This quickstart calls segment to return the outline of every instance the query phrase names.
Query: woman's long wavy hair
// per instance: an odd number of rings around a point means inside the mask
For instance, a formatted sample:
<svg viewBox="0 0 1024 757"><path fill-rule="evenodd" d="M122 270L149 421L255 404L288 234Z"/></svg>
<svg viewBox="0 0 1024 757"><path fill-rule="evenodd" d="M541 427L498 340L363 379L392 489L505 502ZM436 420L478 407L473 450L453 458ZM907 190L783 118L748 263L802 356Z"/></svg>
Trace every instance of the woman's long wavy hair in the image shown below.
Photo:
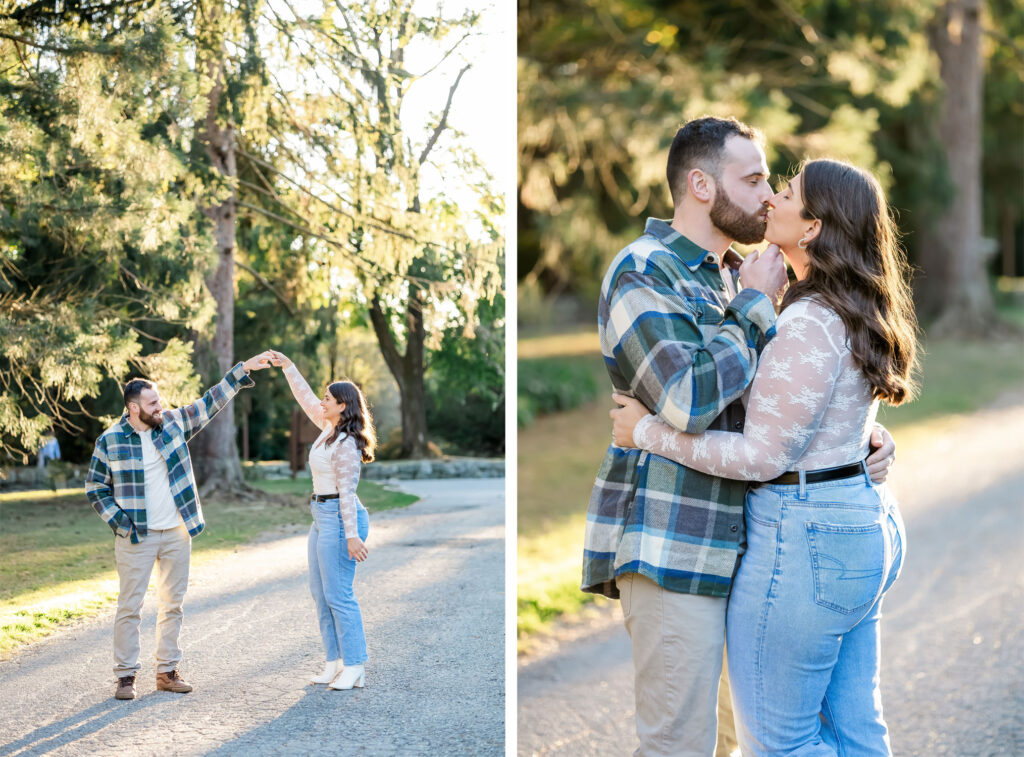
<svg viewBox="0 0 1024 757"><path fill-rule="evenodd" d="M910 269L898 240L895 225L880 185L872 175L844 162L823 159L805 162L801 168L802 218L822 221L819 235L807 245L808 268L806 278L790 286L781 307L813 294L840 316L847 330L849 345L855 364L863 371L873 389L873 396L895 406L913 398L916 392L915 377L917 345L917 323L909 283Z"/></svg>
<svg viewBox="0 0 1024 757"><path fill-rule="evenodd" d="M372 462L375 458L376 434L372 417L368 409L366 400L359 388L350 381L344 380L331 383L327 389L338 403L344 403L345 407L331 435L326 441L328 445L334 443L342 434L353 437L361 454L362 462L367 463Z"/></svg>

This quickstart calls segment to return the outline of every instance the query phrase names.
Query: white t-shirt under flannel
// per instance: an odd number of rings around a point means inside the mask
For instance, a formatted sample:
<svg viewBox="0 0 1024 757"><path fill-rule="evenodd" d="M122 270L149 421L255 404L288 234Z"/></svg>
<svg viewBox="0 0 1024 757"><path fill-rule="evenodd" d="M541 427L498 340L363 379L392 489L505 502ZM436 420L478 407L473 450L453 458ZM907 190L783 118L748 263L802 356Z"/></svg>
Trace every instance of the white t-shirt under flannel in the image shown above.
<svg viewBox="0 0 1024 757"><path fill-rule="evenodd" d="M149 530L163 530L175 528L183 524L183 520L174 503L167 471L167 464L152 440L153 431L138 432L142 443L145 485L146 521Z"/></svg>

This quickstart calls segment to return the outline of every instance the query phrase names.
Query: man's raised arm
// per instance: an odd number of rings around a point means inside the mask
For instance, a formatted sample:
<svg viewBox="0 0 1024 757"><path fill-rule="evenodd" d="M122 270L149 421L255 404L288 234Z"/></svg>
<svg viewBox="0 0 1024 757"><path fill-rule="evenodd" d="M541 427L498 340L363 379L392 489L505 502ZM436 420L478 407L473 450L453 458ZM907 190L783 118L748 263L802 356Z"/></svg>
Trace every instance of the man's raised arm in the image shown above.
<svg viewBox="0 0 1024 757"><path fill-rule="evenodd" d="M263 352L243 362L238 363L226 374L222 380L212 387L199 399L188 405L164 412L180 424L184 430L186 439L190 439L207 425L220 410L224 408L241 389L256 385L247 373L271 367L271 356L269 352Z"/></svg>

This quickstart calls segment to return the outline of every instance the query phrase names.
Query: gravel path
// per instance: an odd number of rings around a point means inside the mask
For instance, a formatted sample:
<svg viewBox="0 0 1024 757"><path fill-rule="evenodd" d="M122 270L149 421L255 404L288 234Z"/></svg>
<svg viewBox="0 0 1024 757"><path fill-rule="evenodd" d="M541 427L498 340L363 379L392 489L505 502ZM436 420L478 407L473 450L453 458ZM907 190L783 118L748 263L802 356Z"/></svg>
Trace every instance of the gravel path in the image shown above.
<svg viewBox="0 0 1024 757"><path fill-rule="evenodd" d="M882 691L894 754L927 757L992 757L1024 753L1024 534L1024 396L1014 395L996 408L939 426L901 450L890 483L898 495L908 530L907 558L901 578L887 595L884 609ZM540 653L520 660L518 682L518 753L522 755L626 755L636 747L633 720L633 673L629 644L616 602L556 631L556 643L544 645Z"/></svg>
<svg viewBox="0 0 1024 757"><path fill-rule="evenodd" d="M371 515L370 558L357 571L356 590L363 609L369 655L365 689L339 692L308 684L307 676L323 667L322 649L307 583L305 535L289 536L246 547L225 559L193 571L185 609L182 674L196 689L186 696L156 691L153 666L155 597L148 595L142 623L142 664L136 701L113 700L112 611L28 647L0 665L0 755L74 755L128 753L135 755L302 755L323 752L366 755L499 755L504 753L504 479L448 480L402 482L402 488L424 498L409 508Z"/></svg>

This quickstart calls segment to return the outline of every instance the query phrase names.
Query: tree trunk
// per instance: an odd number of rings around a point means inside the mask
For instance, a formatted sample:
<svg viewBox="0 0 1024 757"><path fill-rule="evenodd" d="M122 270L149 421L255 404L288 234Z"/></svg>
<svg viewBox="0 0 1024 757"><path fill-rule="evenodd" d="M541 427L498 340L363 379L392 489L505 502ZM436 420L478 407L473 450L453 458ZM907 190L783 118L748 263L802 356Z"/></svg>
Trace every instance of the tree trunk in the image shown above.
<svg viewBox="0 0 1024 757"><path fill-rule="evenodd" d="M206 280L207 286L216 303L217 314L213 339L205 348L214 359L216 375L210 378L218 382L235 363L233 346L234 262L236 224L236 196L233 192L223 203L203 209L204 214L212 221L217 252L217 265ZM236 427L232 405L219 413L196 438L197 455L192 456L201 495L213 493L235 495L247 490L243 477L236 440ZM200 137L212 166L223 176L232 179L237 175L234 126L229 122L223 125L219 120L221 99L225 91L223 60L224 50L221 44L220 57L207 63L207 70L213 83L207 97L207 110Z"/></svg>
<svg viewBox="0 0 1024 757"><path fill-rule="evenodd" d="M380 298L375 294L370 305L370 317L383 357L399 387L402 425L402 437L401 456L405 458L420 458L429 456L426 418L424 374L425 328L423 318L423 302L420 288L411 283L406 313L406 349L404 354L399 352Z"/></svg>
<svg viewBox="0 0 1024 757"><path fill-rule="evenodd" d="M980 47L980 24L981 0L948 0L937 12L929 28L930 42L940 61L940 72L945 88L939 131L945 150L949 173L956 187L956 198L934 225L929 245L936 247L925 261L925 286L929 291L926 300L937 307L938 317L932 329L933 333L983 334L992 326L994 315L994 306L986 269L988 251L982 239L981 175L982 92L983 74Z"/></svg>

